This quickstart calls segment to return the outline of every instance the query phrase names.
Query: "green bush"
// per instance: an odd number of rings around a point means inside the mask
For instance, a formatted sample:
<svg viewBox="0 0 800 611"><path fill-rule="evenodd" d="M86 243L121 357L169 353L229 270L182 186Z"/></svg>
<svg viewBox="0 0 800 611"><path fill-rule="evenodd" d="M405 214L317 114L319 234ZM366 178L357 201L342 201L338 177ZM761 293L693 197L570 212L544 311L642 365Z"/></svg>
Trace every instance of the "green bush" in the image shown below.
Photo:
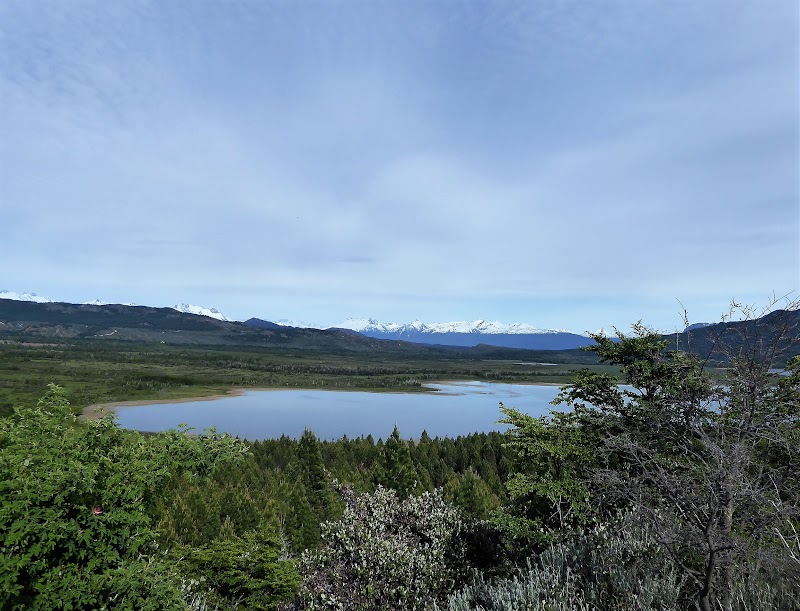
<svg viewBox="0 0 800 611"><path fill-rule="evenodd" d="M149 511L164 482L174 473L182 473L187 477L203 477L215 471L218 465L240 458L247 448L228 435L189 436L179 431L147 437L119 429L112 418L78 426L60 387L52 385L36 407L16 408L12 417L0 419L0 609L186 609L184 584L153 543L155 539Z"/></svg>
<svg viewBox="0 0 800 611"><path fill-rule="evenodd" d="M208 603L223 608L242 608L255 611L268 611L276 608L279 603L292 598L300 580L293 562L283 557L281 546L274 532L257 530L245 533L242 537L233 535L226 539L219 539L201 547L176 550L182 556L179 566L188 578L198 580L197 589L203 592Z"/></svg>

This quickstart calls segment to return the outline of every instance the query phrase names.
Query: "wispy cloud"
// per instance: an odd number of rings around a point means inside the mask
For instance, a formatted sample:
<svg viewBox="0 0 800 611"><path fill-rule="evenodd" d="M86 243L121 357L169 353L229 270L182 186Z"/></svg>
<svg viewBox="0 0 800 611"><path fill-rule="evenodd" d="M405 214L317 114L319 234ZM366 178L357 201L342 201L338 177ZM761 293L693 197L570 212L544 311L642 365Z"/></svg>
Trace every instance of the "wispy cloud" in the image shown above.
<svg viewBox="0 0 800 611"><path fill-rule="evenodd" d="M666 325L676 296L696 304L701 318L710 318L731 297L750 299L798 288L800 265L797 6L776 2L767 9L744 2L480 3L270 3L48 2L7 2L0 6L0 208L0 252L3 286L79 299L105 297L166 304L182 299L209 304L240 318L264 313L328 322L363 314L395 319L502 318L581 330L653 316L653 324Z"/></svg>

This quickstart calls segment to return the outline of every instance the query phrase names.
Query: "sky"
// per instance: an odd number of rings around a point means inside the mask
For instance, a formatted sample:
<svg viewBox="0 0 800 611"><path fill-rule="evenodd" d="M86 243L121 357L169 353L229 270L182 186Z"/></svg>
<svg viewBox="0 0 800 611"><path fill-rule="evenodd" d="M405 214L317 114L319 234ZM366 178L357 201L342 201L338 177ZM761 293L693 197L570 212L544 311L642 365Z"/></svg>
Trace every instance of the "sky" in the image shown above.
<svg viewBox="0 0 800 611"><path fill-rule="evenodd" d="M757 305L800 290L800 62L798 2L783 0L518 0L468 1L4 0L0 4L0 290L35 292L62 301L114 300L161 307L183 302L218 308L230 318L291 319L324 326L359 316L394 322L488 319L584 332L641 321L664 332L682 328L684 308L692 322L717 322L732 300Z"/></svg>

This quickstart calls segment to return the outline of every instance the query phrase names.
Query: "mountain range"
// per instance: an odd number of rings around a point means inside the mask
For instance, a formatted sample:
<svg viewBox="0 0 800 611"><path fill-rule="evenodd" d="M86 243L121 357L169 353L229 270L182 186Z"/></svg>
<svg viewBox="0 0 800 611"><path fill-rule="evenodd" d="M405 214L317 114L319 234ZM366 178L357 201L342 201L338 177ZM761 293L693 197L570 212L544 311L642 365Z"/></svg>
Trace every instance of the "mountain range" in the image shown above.
<svg viewBox="0 0 800 611"><path fill-rule="evenodd" d="M450 332L428 333L426 337L453 341L461 338L453 336L469 336L482 343L476 346L430 345L430 341L417 343L369 337L350 329L334 329L324 330L292 327L255 319L243 323L219 320L211 317L180 312L173 308L155 308L144 306L77 304L0 298L0 343L58 341L149 342L176 345L236 346L246 350L262 348L298 353L355 354L371 353L390 359L426 358L495 359L532 362L571 363L597 362L594 355L581 350L555 349L524 350L487 344L486 338L550 338L560 332L491 334ZM742 350L755 354L772 348L779 339L786 349L779 355L782 362L800 352L800 310L776 310L757 319L744 321L719 323L663 336L669 348L687 349L712 361L725 362Z"/></svg>
<svg viewBox="0 0 800 611"><path fill-rule="evenodd" d="M562 351L535 352L483 345L469 348L460 348L424 345L401 341L377 340L352 331L297 328L266 323L267 328L180 312L172 308L157 308L142 306L78 304L0 299L0 345L19 342L43 345L54 342L73 344L103 342L124 343L141 342L179 346L198 346L228 348L244 351L265 349L275 353L371 356L392 362L419 359L499 360L516 362L591 363L597 359L591 354Z"/></svg>
<svg viewBox="0 0 800 611"><path fill-rule="evenodd" d="M593 344L593 340L586 336L574 334L564 330L546 330L519 323L510 325L499 322L491 322L483 320L467 322L425 323L417 320L406 324L390 323L383 323L374 319L349 319L328 329L341 330L376 339L401 341L438 346L471 347L482 345L530 350L571 350ZM286 327L309 328L305 325L283 320L275 322L254 318L245 321L246 325L267 329Z"/></svg>
<svg viewBox="0 0 800 611"><path fill-rule="evenodd" d="M539 350L569 350L590 345L594 342L589 337L568 332L564 329L540 329L524 323L507 324L497 321L480 320L465 322L426 323L418 320L407 323L386 323L370 318L351 318L326 329L353 332L375 339L397 340L423 344L448 346L469 347L483 344L500 347ZM208 317L225 322L236 322L217 309L193 304L181 303L171 307L178 312ZM264 329L287 327L311 329L321 329L319 327L284 319L273 321L251 318L244 324ZM51 299L32 293L20 293L0 290L0 299L7 299L40 303L55 303ZM108 302L95 300L82 305L112 305ZM133 306L137 304L120 304Z"/></svg>
<svg viewBox="0 0 800 611"><path fill-rule="evenodd" d="M565 350L578 348L593 344L593 340L586 336L574 334L562 329L540 329L523 323L507 324L496 321L479 320L468 322L425 323L418 320L404 324L380 322L374 319L349 319L335 327L341 329L350 330L375 339L387 339L407 341L416 343L468 347L483 344L512 348L536 350Z"/></svg>
<svg viewBox="0 0 800 611"><path fill-rule="evenodd" d="M403 325L379 322L373 319L352 319L330 329L301 328L289 325L287 321L273 322L252 318L243 323L227 320L219 310L186 304L165 308L104 303L98 300L84 304L61 303L33 294L4 291L0 293L0 338L15 341L40 341L47 338L66 340L100 338L124 341L158 341L162 343L258 346L299 350L323 350L330 353L374 351L399 357L416 352L444 354L459 351L465 358L501 358L563 362L583 361L588 356L584 351L580 357L573 349L593 343L590 338L560 330L543 330L520 324L514 325L483 321L428 324L417 321ZM749 350L757 350L779 337L790 339L785 358L800 353L800 310L776 310L756 320L690 325L681 333L663 335L670 347L689 348L694 352L715 359L725 360L747 341L757 342Z"/></svg>

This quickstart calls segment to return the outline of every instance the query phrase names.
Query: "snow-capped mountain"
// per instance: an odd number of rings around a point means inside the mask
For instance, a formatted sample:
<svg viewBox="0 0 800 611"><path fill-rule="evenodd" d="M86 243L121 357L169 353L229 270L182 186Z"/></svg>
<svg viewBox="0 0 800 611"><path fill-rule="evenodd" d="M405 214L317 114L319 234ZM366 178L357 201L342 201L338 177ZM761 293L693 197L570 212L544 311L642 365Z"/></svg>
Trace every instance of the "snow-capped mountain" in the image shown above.
<svg viewBox="0 0 800 611"><path fill-rule="evenodd" d="M485 344L506 347L542 350L571 349L585 346L594 343L592 339L586 336L571 333L563 329L540 329L524 323L507 324L497 321L488 321L484 320L434 323L427 323L417 320L405 324L391 323L384 323L371 318L351 318L331 328L347 329L373 338L399 340L419 343L458 346L475 346L479 344Z"/></svg>
<svg viewBox="0 0 800 611"><path fill-rule="evenodd" d="M53 300L36 294L37 293L19 293L12 291L0 291L0 299L6 299L18 301L24 301L40 303L53 303Z"/></svg>
<svg viewBox="0 0 800 611"><path fill-rule="evenodd" d="M87 302L83 302L82 305L93 305L95 306L114 305L137 306L139 304L133 303L127 303L113 302L115 301L110 302L104 301L97 299Z"/></svg>
<svg viewBox="0 0 800 611"><path fill-rule="evenodd" d="M289 319L281 319L273 321L276 325L281 326L299 328L324 329L324 327L312 324L308 324L303 322L298 321Z"/></svg>
<svg viewBox="0 0 800 611"><path fill-rule="evenodd" d="M384 333L401 333L405 332L428 333L490 334L541 334L568 333L567 329L540 329L524 323L507 324L497 321L480 320L434 323L427 323L417 320L405 324L391 323L383 323L371 318L365 319L351 318L333 327L336 328L347 329L363 333L375 332Z"/></svg>
<svg viewBox="0 0 800 611"><path fill-rule="evenodd" d="M383 323L371 318L366 319L358 318L348 318L347 320L330 328L347 329L362 333L371 331L378 332L392 333L400 330L402 325L394 323Z"/></svg>
<svg viewBox="0 0 800 611"><path fill-rule="evenodd" d="M212 317L222 321L232 321L216 308L211 308L183 303L171 307L179 312ZM24 301L40 303L54 303L54 300L32 293L22 293L4 290L0 292L0 299L6 299L18 301ZM99 299L95 299L91 301L84 302L80 305L91 305L95 306L116 305L135 306L138 304L132 303L124 303L103 301Z"/></svg>
<svg viewBox="0 0 800 611"><path fill-rule="evenodd" d="M19 301L24 301L40 303L54 303L56 301L39 295L35 293L20 293L12 291L0 291L0 299L7 299ZM96 299L91 301L83 302L80 305L93 305L98 306L116 304L120 305L133 306L138 305L134 303L106 302Z"/></svg>
<svg viewBox="0 0 800 611"><path fill-rule="evenodd" d="M172 309L185 313L211 317L223 321L231 321L232 319L227 318L217 308L209 308L202 306L182 303L172 306Z"/></svg>

